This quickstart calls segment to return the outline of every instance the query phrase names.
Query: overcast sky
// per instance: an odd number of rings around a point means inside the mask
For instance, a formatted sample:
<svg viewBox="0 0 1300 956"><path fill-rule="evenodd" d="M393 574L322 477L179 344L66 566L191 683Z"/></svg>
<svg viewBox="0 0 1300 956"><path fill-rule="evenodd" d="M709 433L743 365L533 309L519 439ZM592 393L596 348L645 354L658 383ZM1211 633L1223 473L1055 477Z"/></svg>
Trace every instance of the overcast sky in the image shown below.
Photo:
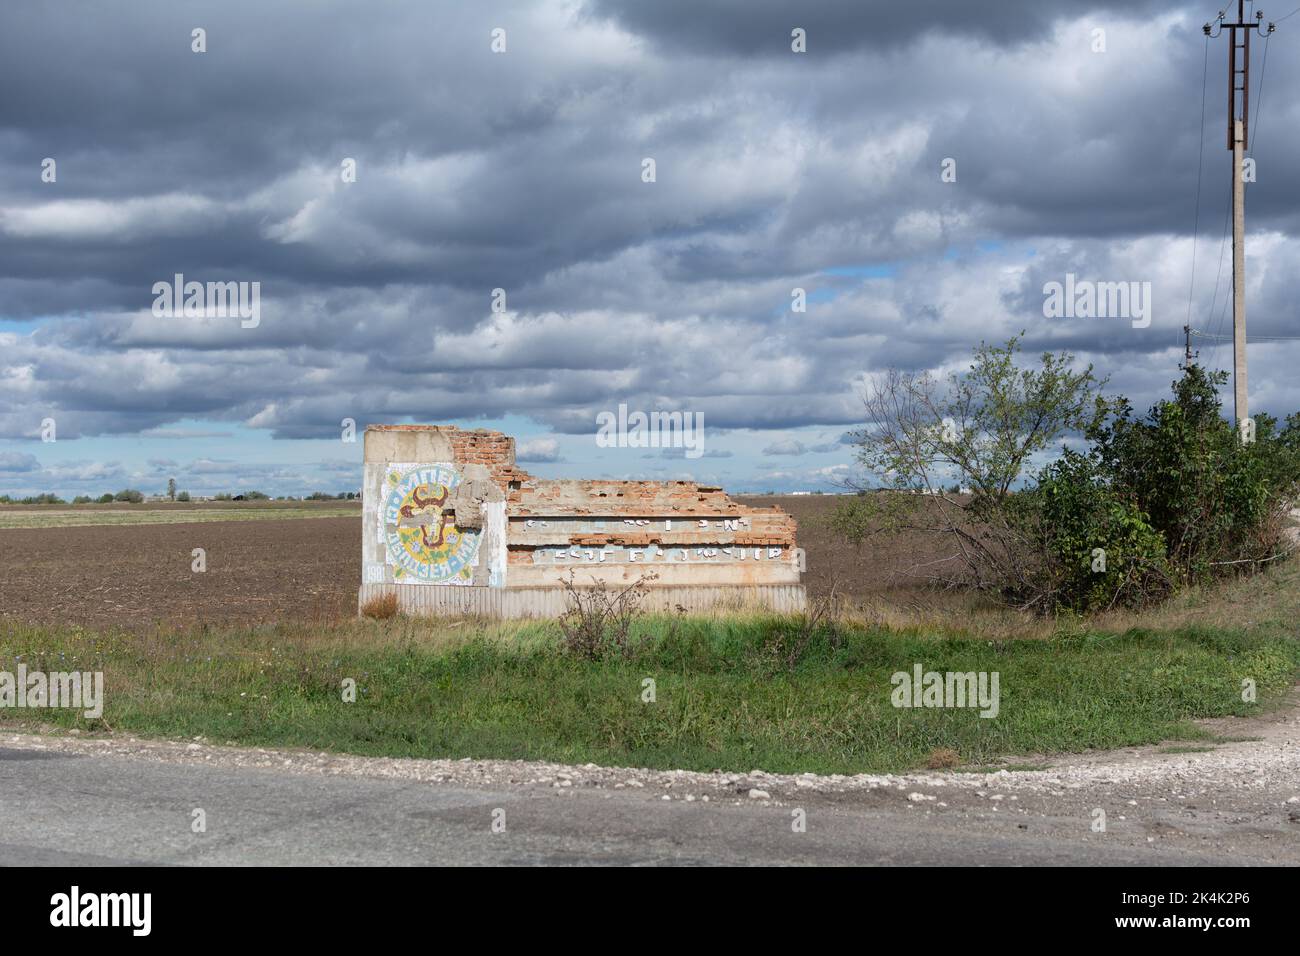
<svg viewBox="0 0 1300 956"><path fill-rule="evenodd" d="M1181 359L1183 322L1223 334L1231 256L1223 244L1231 160L1225 145L1226 37L1207 42L1200 28L1217 6L1150 0L938 0L888 4L853 0L575 0L563 2L5 0L0 22L0 493L161 491L169 476L196 493L257 488L277 495L359 487L361 445L340 441L340 423L426 422L502 428L518 437L526 467L545 476L692 478L750 491L831 488L853 459L843 433L862 424L862 382L890 366L944 370L962 365L974 345L1025 330L1029 350L1070 348L1143 409L1166 392ZM1282 0L1277 33L1253 47L1252 134L1258 181L1248 186L1248 313L1251 336L1300 336L1292 283L1300 268L1299 16ZM703 415L704 456L596 447L596 415L620 405ZM1126 318L1044 318L1043 285L1070 273L1083 280L1151 282L1151 325L1138 329ZM260 282L260 321L153 315L155 282ZM1252 410L1300 410L1300 342L1261 340L1249 349ZM1203 360L1227 368L1231 345L1200 342ZM806 289L807 311L792 311L792 289ZM54 419L57 442L40 441L44 419ZM791 50L794 29L806 30L806 53ZM194 29L206 30L206 53L192 51ZM505 312L492 311L495 288L505 289ZM504 30L505 52L493 52L493 30Z"/></svg>

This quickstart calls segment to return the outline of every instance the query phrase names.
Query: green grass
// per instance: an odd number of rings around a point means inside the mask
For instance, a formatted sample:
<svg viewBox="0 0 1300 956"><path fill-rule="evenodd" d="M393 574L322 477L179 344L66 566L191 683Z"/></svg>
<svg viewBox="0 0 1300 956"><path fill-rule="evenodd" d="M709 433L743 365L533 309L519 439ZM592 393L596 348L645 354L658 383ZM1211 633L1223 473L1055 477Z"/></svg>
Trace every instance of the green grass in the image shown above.
<svg viewBox="0 0 1300 956"><path fill-rule="evenodd" d="M357 507L310 507L187 508L153 509L143 506L110 507L102 506L105 510L92 510L95 506L80 506L75 508L8 510L0 507L0 529L11 529L184 523L226 521L269 520L348 516L357 516L361 513Z"/></svg>
<svg viewBox="0 0 1300 956"><path fill-rule="evenodd" d="M1193 718L1256 714L1261 706L1240 701L1241 679L1255 679L1262 703L1275 699L1300 675L1300 642L1280 630L1246 633L1198 628L1114 633L1079 631L1042 640L1002 641L855 626L817 632L791 669L786 661L801 639L797 618L720 617L643 620L632 655L593 662L566 655L551 624L449 626L404 619L349 622L330 628L233 629L142 637L0 623L0 670L13 671L19 658L34 670L103 670L106 684L105 724L115 731L262 746L295 747L387 756L517 758L703 770L845 773L897 771L919 767L936 748L953 747L968 766L1012 755L1038 755L1210 737L1188 722ZM936 671L998 671L1002 706L997 719L980 718L975 710L897 709L890 704L890 676L918 664ZM48 724L95 730L78 712L0 710L0 726ZM357 681L358 702L342 702L341 681ZM642 702L643 678L656 681L656 703Z"/></svg>

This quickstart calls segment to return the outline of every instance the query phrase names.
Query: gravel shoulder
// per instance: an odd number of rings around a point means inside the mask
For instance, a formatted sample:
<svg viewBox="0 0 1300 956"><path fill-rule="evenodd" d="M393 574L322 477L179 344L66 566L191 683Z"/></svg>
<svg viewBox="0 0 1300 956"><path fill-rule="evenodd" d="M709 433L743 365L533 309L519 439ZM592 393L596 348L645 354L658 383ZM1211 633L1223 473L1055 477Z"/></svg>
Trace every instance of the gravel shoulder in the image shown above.
<svg viewBox="0 0 1300 956"><path fill-rule="evenodd" d="M96 757L138 764L201 767L206 772L255 773L255 779L312 777L400 784L418 791L522 800L540 820L590 819L586 837L598 836L603 818L629 857L607 857L586 847L573 833L560 856L570 862L673 862L673 852L656 843L664 827L701 826L717 835L718 846L694 845L690 862L775 862L758 851L736 860L736 843L756 819L782 819L777 831L789 830L801 810L809 833L836 834L810 862L935 863L963 848L984 857L951 862L990 864L1042 862L1131 865L1141 863L1300 865L1300 696L1294 692L1287 705L1255 719L1226 718L1203 723L1224 742L1200 748L1179 744L1049 758L1037 769L843 776L707 773L563 765L524 761L387 759L309 752L233 748L202 740L183 742L0 732L0 748L16 753ZM634 851L641 826L660 856L640 861ZM556 862L545 854L534 862Z"/></svg>

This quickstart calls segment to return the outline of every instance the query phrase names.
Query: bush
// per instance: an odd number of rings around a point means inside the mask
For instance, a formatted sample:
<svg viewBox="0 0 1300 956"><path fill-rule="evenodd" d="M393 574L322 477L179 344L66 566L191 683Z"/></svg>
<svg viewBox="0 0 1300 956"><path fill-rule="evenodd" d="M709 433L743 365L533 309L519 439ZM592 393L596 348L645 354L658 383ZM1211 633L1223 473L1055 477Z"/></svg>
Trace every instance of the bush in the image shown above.
<svg viewBox="0 0 1300 956"><path fill-rule="evenodd" d="M109 493L105 493L96 499L96 503L105 504L111 503L115 500L113 494Z"/></svg>
<svg viewBox="0 0 1300 956"><path fill-rule="evenodd" d="M630 635L633 622L642 615L641 605L656 574L644 575L632 584L618 591L604 582L596 582L590 587L576 587L572 571L569 578L563 582L566 593L567 608L558 620L565 649L576 656L589 660L598 660L616 654L626 657L631 651Z"/></svg>
<svg viewBox="0 0 1300 956"><path fill-rule="evenodd" d="M74 497L72 504L77 505L91 503L92 499L88 496L84 495Z"/></svg>
<svg viewBox="0 0 1300 956"><path fill-rule="evenodd" d="M1173 398L1155 404L1144 419L1136 420L1126 399L1115 402L1108 417L1087 430L1092 447L1087 456L1069 451L1038 475L1036 487L1016 499L1015 508L1030 530L1031 550L1042 564L1041 599L1045 607L1063 607L1084 612L1121 605L1136 606L1163 600L1185 583L1205 583L1221 576L1246 572L1285 554L1284 517L1300 486L1300 421L1294 414L1282 431L1266 413L1255 417L1255 441L1243 443L1234 427L1223 416L1218 389L1228 378L1191 365L1173 385Z"/></svg>
<svg viewBox="0 0 1300 956"><path fill-rule="evenodd" d="M180 502L187 502L191 501L191 497L189 491L180 491L176 496L176 500Z"/></svg>
<svg viewBox="0 0 1300 956"><path fill-rule="evenodd" d="M933 583L979 589L1027 609L1088 611L1120 605L1136 606L1164 599L1182 584L1251 571L1288 553L1287 516L1300 494L1300 414L1290 415L1284 427L1266 413L1255 416L1253 441L1244 441L1223 415L1218 390L1228 377L1190 365L1173 385L1173 398L1157 403L1144 419L1136 419L1128 400L1104 398L1090 368L1073 373L1073 355L1043 355L1039 370L1017 366L1018 340L1002 348L980 347L969 372L952 376L945 390L929 377L893 372L865 398L871 426L856 436L860 462L895 491L841 500L828 521L829 526L857 545L876 534L925 533L941 535L953 552L933 573ZM1021 487L1025 463L1070 433L1085 435L1091 445L1087 453L1067 452ZM943 491L953 476L960 478L957 494Z"/></svg>
<svg viewBox="0 0 1300 956"><path fill-rule="evenodd" d="M1167 563L1165 538L1133 503L1105 481L1095 458L1066 450L1063 457L1040 472L1035 488L1008 500L1009 511L1023 531L1035 564L1031 571L1031 585L1016 596L1028 603L1037 602L1048 608L1065 607L1084 612L1121 606L1136 607L1163 599L1173 591L1174 583Z"/></svg>
<svg viewBox="0 0 1300 956"><path fill-rule="evenodd" d="M396 592L388 592L370 599L363 604L361 612L364 617L375 619L386 619L394 617L398 611L398 598Z"/></svg>
<svg viewBox="0 0 1300 956"><path fill-rule="evenodd" d="M114 496L114 500L121 502L140 503L144 501L144 496L142 492L134 489L123 489Z"/></svg>
<svg viewBox="0 0 1300 956"><path fill-rule="evenodd" d="M955 749L948 747L940 747L932 751L928 756L924 764L930 770L948 769L959 766L961 762L961 756Z"/></svg>
<svg viewBox="0 0 1300 956"><path fill-rule="evenodd" d="M1226 382L1226 373L1207 373L1193 365L1174 386L1174 398L1154 405L1144 420L1134 420L1127 402L1121 403L1113 419L1092 433L1097 459L1115 487L1122 489L1165 538L1169 563L1185 581L1203 582L1234 570L1244 570L1277 557L1283 549L1283 519L1300 486L1300 416L1293 415L1280 433L1272 416L1256 415L1255 441L1243 444L1235 428L1224 419L1216 387Z"/></svg>

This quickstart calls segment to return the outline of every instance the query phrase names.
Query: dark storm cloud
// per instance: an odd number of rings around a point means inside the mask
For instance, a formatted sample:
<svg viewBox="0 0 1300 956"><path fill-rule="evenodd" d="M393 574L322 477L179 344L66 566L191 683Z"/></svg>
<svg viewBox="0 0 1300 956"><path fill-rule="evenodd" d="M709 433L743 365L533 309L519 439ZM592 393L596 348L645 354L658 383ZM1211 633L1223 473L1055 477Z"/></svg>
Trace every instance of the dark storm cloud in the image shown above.
<svg viewBox="0 0 1300 956"><path fill-rule="evenodd" d="M718 0L709 4L693 0L589 0L588 9L594 15L612 18L632 31L670 49L748 57L756 55L780 56L790 53L790 31L797 26L807 31L810 50L833 52L897 49L926 34L937 33L971 38L996 47L1042 39L1058 19L1094 13L1141 17L1180 6L1173 0L1003 0L982 3L969 0L913 0L909 4L882 0L812 0L806 3L792 3L788 0Z"/></svg>
<svg viewBox="0 0 1300 956"><path fill-rule="evenodd" d="M827 3L381 3L7 3L0 12L0 87L8 91L0 116L0 435L32 437L50 414L64 437L166 430L181 420L239 421L282 438L336 438L340 422L529 417L558 435L591 433L597 412L618 407L700 411L711 430L821 427L823 437L761 436L753 447L826 451L835 432L860 424L862 383L888 365L951 370L976 343L1024 331L1027 349L1073 348L1145 402L1175 367L1187 305L1206 47L1198 26L1213 10L1173 2ZM1299 261L1300 187L1288 172L1300 150L1300 123L1287 93L1300 79L1281 24L1255 122L1260 179L1250 187L1252 330L1283 335L1295 324L1286 282ZM1193 324L1213 330L1224 296L1215 290L1229 169L1222 143L1222 40L1211 44ZM1047 320L1042 311L1042 284L1070 272L1100 280L1152 281L1156 305L1152 327ZM152 316L152 284L178 273L200 281L260 281L261 323ZM1264 350L1252 382L1269 401L1300 406L1296 387L1271 383L1268 369L1288 366L1282 350ZM791 27L808 30L809 53L790 53ZM508 53L491 54L489 32L507 28ZM40 160L58 159L58 183L40 182ZM207 29L208 53L191 53L190 30ZM343 158L357 159L357 183L340 180ZM956 159L957 182L940 182L942 159ZM2 321L53 318L33 333ZM809 294L807 312L790 310L794 287ZM656 160L656 182L641 182L644 158ZM533 446L538 461L559 460L551 444ZM1106 30L1106 52L1092 51L1095 28ZM495 288L506 290L505 311L491 310Z"/></svg>

